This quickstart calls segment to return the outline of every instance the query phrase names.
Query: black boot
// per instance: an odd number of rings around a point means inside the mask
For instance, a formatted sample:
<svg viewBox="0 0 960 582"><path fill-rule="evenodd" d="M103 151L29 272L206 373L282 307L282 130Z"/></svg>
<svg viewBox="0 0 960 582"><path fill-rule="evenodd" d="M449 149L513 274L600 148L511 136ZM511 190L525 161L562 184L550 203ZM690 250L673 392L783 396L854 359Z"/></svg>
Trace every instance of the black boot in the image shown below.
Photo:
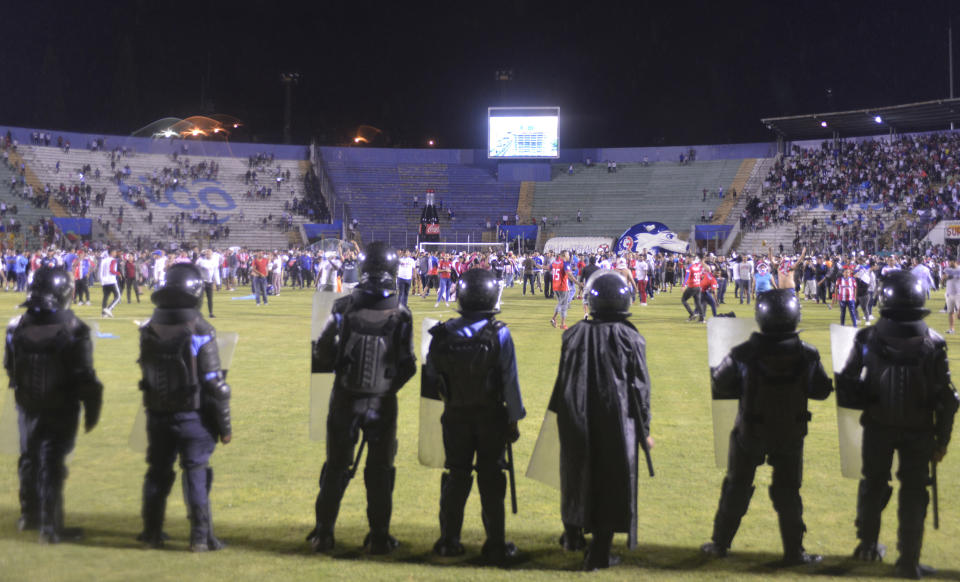
<svg viewBox="0 0 960 582"><path fill-rule="evenodd" d="M784 552L783 565L791 566L818 563L822 561L822 556L815 554L808 554L802 546L802 540L806 529L802 517L802 500L799 494L799 490L791 487L780 487L770 486L769 492L770 497L777 512Z"/></svg>
<svg viewBox="0 0 960 582"><path fill-rule="evenodd" d="M559 542L564 551L580 551L586 549L586 540L584 536L583 531L579 526L571 525L564 523L564 532L561 536Z"/></svg>
<svg viewBox="0 0 960 582"><path fill-rule="evenodd" d="M316 525L306 538L314 552L325 552L333 549L335 545L334 527L339 511L341 501L350 477L346 470L331 470L326 463L322 467L319 482L319 490L315 504Z"/></svg>
<svg viewBox="0 0 960 582"><path fill-rule="evenodd" d="M434 553L444 557L459 556L464 554L465 550L460 541L464 512L464 506L471 490L473 479L472 474L460 472L451 472L442 474L441 481L440 512L439 517L441 533L433 548Z"/></svg>
<svg viewBox="0 0 960 582"><path fill-rule="evenodd" d="M209 544L210 532L210 518L209 505L196 504L189 508L191 529L190 536L190 551L197 553L206 552L212 549Z"/></svg>
<svg viewBox="0 0 960 582"><path fill-rule="evenodd" d="M164 542L170 538L162 530L165 517L165 511L168 496L176 477L174 471L163 472L148 470L145 477L142 495L142 516L144 528L136 539L146 544L149 548L158 549L163 547Z"/></svg>
<svg viewBox="0 0 960 582"><path fill-rule="evenodd" d="M501 567L505 566L520 554L517 548L513 543L505 541L505 519L504 500L506 489L506 477L502 471L498 470L478 474L478 487L481 497L482 519L486 535L486 540L482 549L482 554L489 562Z"/></svg>
<svg viewBox="0 0 960 582"><path fill-rule="evenodd" d="M613 536L612 530L604 530L593 531L592 540L585 554L584 565L584 571L594 571L598 569L605 569L611 566L616 565L620 562L619 557L611 556L610 552Z"/></svg>
<svg viewBox="0 0 960 582"><path fill-rule="evenodd" d="M863 561L878 561L883 559L886 549L884 545L877 543L881 526L881 515L889 500L893 490L886 482L861 480L858 486L857 515L855 523L857 530L857 536L860 542L854 552L854 558Z"/></svg>
<svg viewBox="0 0 960 582"><path fill-rule="evenodd" d="M17 522L17 531L37 530L40 524L37 473L35 463L28 455L21 455L18 461L18 475L20 483L19 496L21 514Z"/></svg>
<svg viewBox="0 0 960 582"><path fill-rule="evenodd" d="M47 468L48 474L40 486L40 524L39 543L44 544L55 544L66 541L79 541L83 536L83 528L65 528L63 513L63 487L66 476L66 468L61 458L58 462Z"/></svg>
<svg viewBox="0 0 960 582"><path fill-rule="evenodd" d="M364 479L367 497L367 513L370 530L364 541L364 547L372 554L377 555L388 554L398 547L399 542L389 534L389 530L392 511L392 496L395 479L395 467L366 467L364 471Z"/></svg>
<svg viewBox="0 0 960 582"><path fill-rule="evenodd" d="M738 486L727 476L723 481L720 501L715 518L712 538L713 546L718 549L722 548L724 553L729 549L743 517L746 512L755 489L753 486Z"/></svg>

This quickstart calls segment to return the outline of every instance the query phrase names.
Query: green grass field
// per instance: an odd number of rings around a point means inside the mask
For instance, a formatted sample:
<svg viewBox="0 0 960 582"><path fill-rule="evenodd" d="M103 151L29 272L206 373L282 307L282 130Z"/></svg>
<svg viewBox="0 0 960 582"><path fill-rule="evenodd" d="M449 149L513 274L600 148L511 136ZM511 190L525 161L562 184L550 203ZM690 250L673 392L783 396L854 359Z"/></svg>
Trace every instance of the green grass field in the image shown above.
<svg viewBox="0 0 960 582"><path fill-rule="evenodd" d="M222 552L194 555L187 552L188 526L178 485L169 499L166 530L173 538L164 551L146 551L133 539L140 530L140 495L145 465L143 456L128 449L128 437L139 405L136 321L149 317L150 303L118 306L115 319L100 321L101 330L119 336L97 342L95 363L106 388L102 420L94 432L79 436L65 493L68 525L85 526L88 535L82 543L38 546L35 532L18 533L14 524L19 513L15 455L0 455L0 580L315 580L323 578L372 580L473 579L549 580L580 577L581 554L563 554L556 542L561 530L558 491L523 477L556 374L561 332L549 325L554 301L522 295L519 288L506 289L501 319L509 324L517 345L521 385L528 414L515 447L520 513L507 519L507 534L523 550L524 560L509 571L480 566L479 550L483 537L477 494L468 501L463 540L469 552L461 559L438 559L429 552L436 538L440 472L417 465L419 375L400 392L399 449L392 532L402 544L390 557L365 556L359 548L367 530L362 479L355 479L345 497L336 532L338 548L332 555L313 555L303 537L313 526L313 506L324 448L308 439L310 291L284 291L264 308L220 292L216 298L216 328L241 334L229 379L233 389L234 439L214 453L213 513L217 534L230 545ZM640 477L639 549L626 552L622 535L614 541L625 562L615 569L590 575L592 579L754 579L835 576L873 578L889 575L896 552L896 499L887 507L881 540L890 548L885 564L864 565L848 559L856 543L854 525L857 482L840 477L834 399L812 403L813 420L806 443L805 512L808 551L826 554L821 566L777 569L781 549L776 517L768 497L769 467L758 470L757 491L728 559L709 562L698 554L698 546L709 539L723 475L714 465L705 326L687 322L678 291L658 296L648 307L634 306L633 322L646 337L652 385L655 479ZM960 505L954 497L960 474L957 452L951 451L940 471L942 529L933 532L929 517L923 560L941 569L937 577L960 578L955 540L960 534ZM820 348L827 371L831 371L828 325L839 321L839 312L805 302L802 338ZM422 317L453 317L451 310L433 308L433 299L412 298L417 347ZM940 293L928 304L934 312L927 321L942 333L947 327ZM0 292L0 315L15 316L23 295ZM79 317L99 321L98 305L78 307ZM728 304L741 317L752 317L751 307ZM958 341L948 335L955 368ZM582 309L575 301L571 324Z"/></svg>

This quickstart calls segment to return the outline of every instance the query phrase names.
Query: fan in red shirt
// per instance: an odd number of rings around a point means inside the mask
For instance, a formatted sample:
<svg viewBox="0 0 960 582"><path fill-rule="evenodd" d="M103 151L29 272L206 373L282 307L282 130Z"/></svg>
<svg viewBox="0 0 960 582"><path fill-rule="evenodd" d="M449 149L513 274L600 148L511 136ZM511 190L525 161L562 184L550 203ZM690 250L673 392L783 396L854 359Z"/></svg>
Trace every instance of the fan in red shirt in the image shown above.
<svg viewBox="0 0 960 582"><path fill-rule="evenodd" d="M700 284L701 292L701 310L705 312L704 302L711 307L713 317L717 316L716 305L716 299L714 295L718 286L718 281L712 273L712 269L707 265L703 265Z"/></svg>
<svg viewBox="0 0 960 582"><path fill-rule="evenodd" d="M702 303L701 281L703 272L702 265L698 257L693 257L686 273L685 286L681 301L689 315L688 322L698 318L700 322L704 322L704 313ZM691 297L694 300L695 310L690 309L688 302Z"/></svg>
<svg viewBox="0 0 960 582"><path fill-rule="evenodd" d="M557 299L557 305L551 323L555 327L557 327L557 315L559 314L561 318L560 325L562 329L567 329L565 322L566 317L572 295L570 286L570 282L577 284L568 267L569 255L568 251L563 251L554 262L551 263L550 267L552 279L552 288Z"/></svg>

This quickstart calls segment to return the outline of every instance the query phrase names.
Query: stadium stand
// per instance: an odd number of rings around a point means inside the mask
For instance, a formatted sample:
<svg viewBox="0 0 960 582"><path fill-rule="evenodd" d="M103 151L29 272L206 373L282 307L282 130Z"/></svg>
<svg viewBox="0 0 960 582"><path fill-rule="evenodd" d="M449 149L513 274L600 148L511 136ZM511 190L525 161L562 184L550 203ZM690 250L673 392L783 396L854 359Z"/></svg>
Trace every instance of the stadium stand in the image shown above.
<svg viewBox="0 0 960 582"><path fill-rule="evenodd" d="M27 182L37 191L51 190L53 200L61 202L56 214L82 216L94 220L94 237L111 240L148 247L157 241L179 240L200 244L211 239L227 244L260 248L285 248L300 241L298 226L307 219L291 211L291 205L304 197L304 174L309 168L309 162L266 158L251 166L251 158L178 156L166 154L123 152L119 149L103 151L20 144L19 150L27 166ZM77 200L74 187L89 188L88 206ZM270 189L270 197L255 194L259 188ZM256 169L258 180L249 180L247 172Z"/></svg>
<svg viewBox="0 0 960 582"><path fill-rule="evenodd" d="M883 248L904 251L919 245L922 238L942 218L960 218L960 159L956 155L960 142L958 134L934 134L900 136L892 139L823 142L819 147L794 148L791 156L777 160L766 179L762 193L749 201L740 216L741 226L747 231L740 246L742 252L765 252L769 247L791 251L806 247L813 250L835 252L853 248L871 251Z"/></svg>
<svg viewBox="0 0 960 582"><path fill-rule="evenodd" d="M513 222L517 210L520 182L499 182L489 168L453 163L403 161L324 155L324 165L339 200L350 207L350 219L357 221L357 229L363 240L384 240L394 245L410 248L417 243L416 235L427 190L434 190L443 239L449 242L479 241L493 234L493 230L487 228L488 221L493 226L506 215Z"/></svg>
<svg viewBox="0 0 960 582"><path fill-rule="evenodd" d="M531 207L532 216L541 225L545 215L547 227L540 239L545 240L554 236L582 236L600 234L616 236L636 222L652 220L665 223L682 235L705 216L715 213L723 200L715 195L720 187L727 196L742 166L752 167L757 160L730 159L697 162L683 165L671 162L644 164L618 164L615 172L610 172L605 164L574 164L572 175L567 164L554 164L551 182L537 183ZM581 222L576 221L578 209L582 210Z"/></svg>

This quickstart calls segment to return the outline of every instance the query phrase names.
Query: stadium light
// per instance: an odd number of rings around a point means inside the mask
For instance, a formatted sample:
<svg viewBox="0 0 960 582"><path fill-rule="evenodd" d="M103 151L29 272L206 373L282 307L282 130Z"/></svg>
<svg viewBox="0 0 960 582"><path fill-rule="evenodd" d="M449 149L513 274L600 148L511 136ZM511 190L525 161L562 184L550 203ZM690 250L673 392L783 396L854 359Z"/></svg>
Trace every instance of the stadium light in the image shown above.
<svg viewBox="0 0 960 582"><path fill-rule="evenodd" d="M874 119L875 123L880 124L883 122L882 117L879 115L878 115L874 117Z"/></svg>
<svg viewBox="0 0 960 582"><path fill-rule="evenodd" d="M820 125L822 126L820 127L826 128L828 125L826 121L821 121Z"/></svg>
<svg viewBox="0 0 960 582"><path fill-rule="evenodd" d="M435 145L435 141L433 139L429 139L431 140L428 140L428 144L431 148L432 147Z"/></svg>

